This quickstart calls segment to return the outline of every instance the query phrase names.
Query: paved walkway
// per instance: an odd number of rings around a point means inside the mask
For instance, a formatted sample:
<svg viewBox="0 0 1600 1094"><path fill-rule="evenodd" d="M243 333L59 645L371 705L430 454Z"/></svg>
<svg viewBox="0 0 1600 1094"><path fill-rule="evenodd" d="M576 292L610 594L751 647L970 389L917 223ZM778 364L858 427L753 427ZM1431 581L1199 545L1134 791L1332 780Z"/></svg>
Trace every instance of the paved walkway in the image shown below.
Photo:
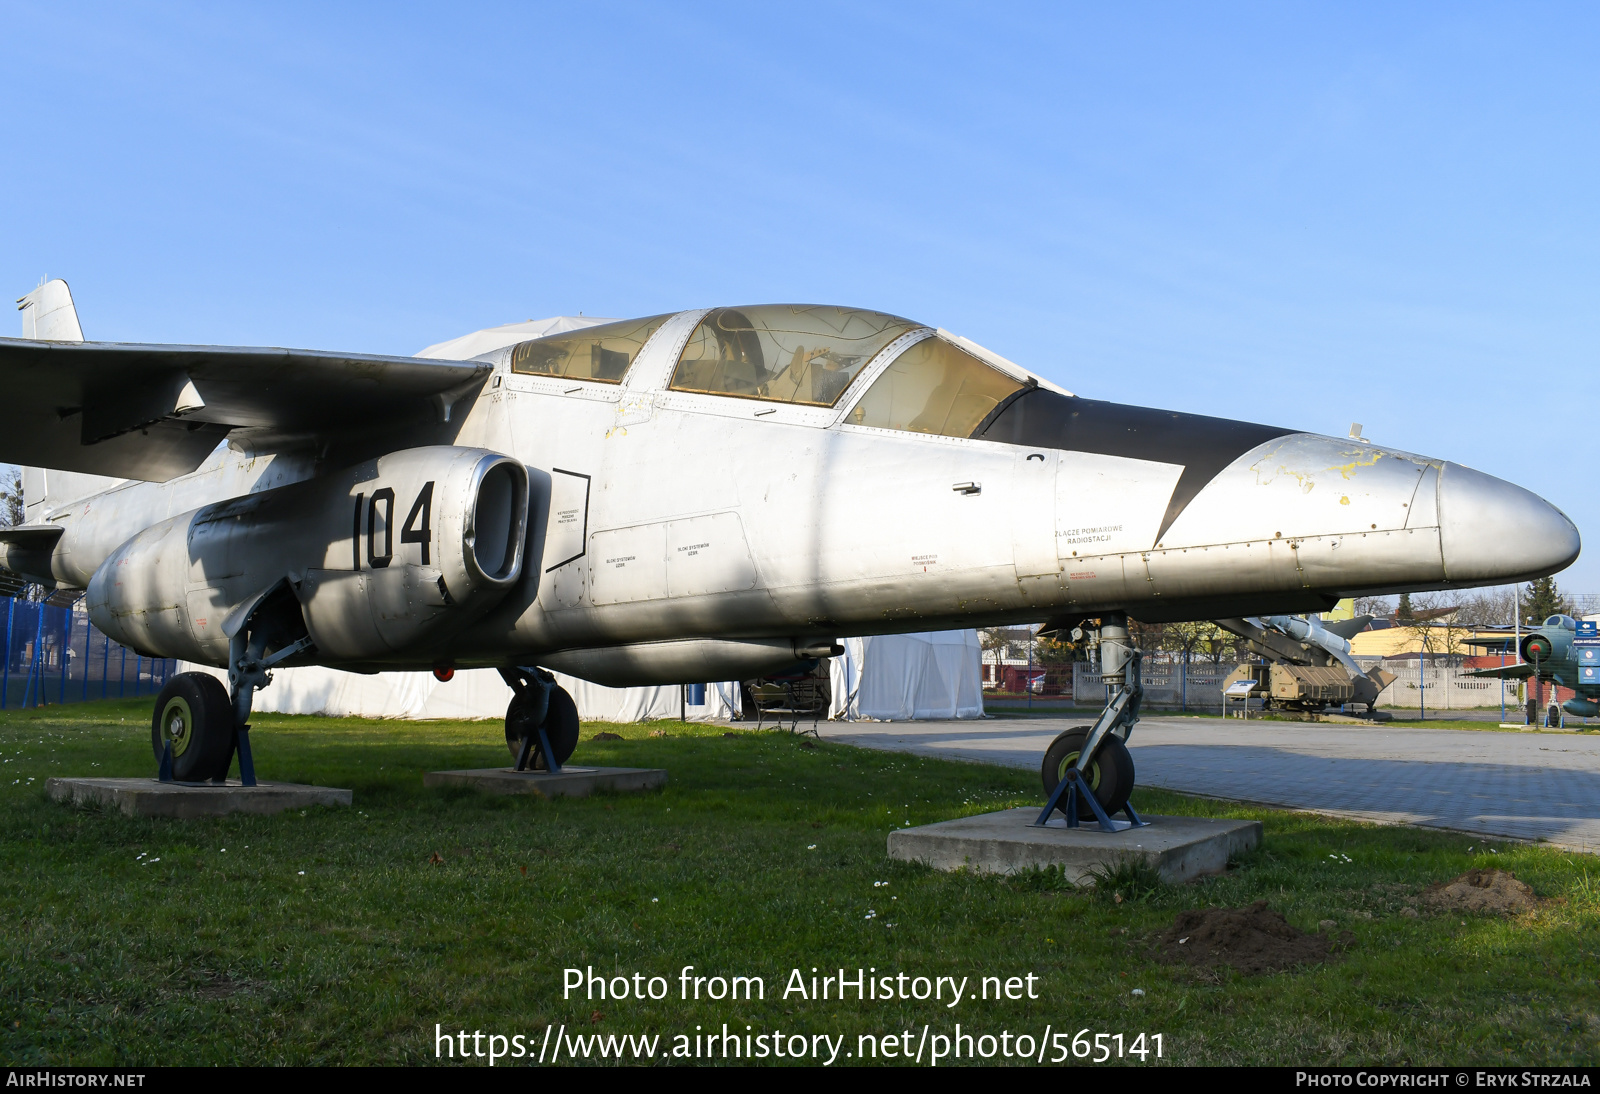
<svg viewBox="0 0 1600 1094"><path fill-rule="evenodd" d="M1324 812L1384 823L1406 823L1523 839L1540 839L1576 850L1600 852L1600 734L1489 732L1261 722L1157 716L1141 720L1130 741L1140 783L1202 795ZM829 723L820 728L825 737L868 747L982 761L1037 770L1045 748L1058 732L1089 720L1082 717L918 723Z"/></svg>

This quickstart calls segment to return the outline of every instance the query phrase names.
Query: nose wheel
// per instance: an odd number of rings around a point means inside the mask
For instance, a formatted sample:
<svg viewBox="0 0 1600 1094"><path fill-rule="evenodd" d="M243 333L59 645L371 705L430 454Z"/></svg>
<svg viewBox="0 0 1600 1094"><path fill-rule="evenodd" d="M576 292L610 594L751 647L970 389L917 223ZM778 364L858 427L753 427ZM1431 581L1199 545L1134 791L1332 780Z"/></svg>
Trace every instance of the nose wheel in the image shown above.
<svg viewBox="0 0 1600 1094"><path fill-rule="evenodd" d="M1133 761L1125 742L1138 720L1142 697L1142 653L1130 647L1126 614L1115 612L1102 616L1091 645L1097 647L1109 700L1094 725L1075 727L1059 735L1048 747L1040 769L1047 802L1032 826L1046 827L1057 810L1064 814L1068 828L1077 828L1081 821L1097 821L1104 832L1117 832L1146 825L1129 803L1135 776ZM1112 821L1113 814L1124 812L1128 821ZM1075 640L1086 637L1081 629L1071 631Z"/></svg>
<svg viewBox="0 0 1600 1094"><path fill-rule="evenodd" d="M1078 768L1081 777L1080 792L1085 788L1092 793L1108 817L1122 811L1126 806L1134 786L1135 772L1132 756L1123 741L1115 735L1107 735L1085 769L1079 767L1080 756L1092 726L1080 726L1063 732L1050 745L1042 762L1041 773L1046 799L1054 797L1059 785L1071 769ZM1078 804L1080 817L1089 818L1093 811L1086 801Z"/></svg>

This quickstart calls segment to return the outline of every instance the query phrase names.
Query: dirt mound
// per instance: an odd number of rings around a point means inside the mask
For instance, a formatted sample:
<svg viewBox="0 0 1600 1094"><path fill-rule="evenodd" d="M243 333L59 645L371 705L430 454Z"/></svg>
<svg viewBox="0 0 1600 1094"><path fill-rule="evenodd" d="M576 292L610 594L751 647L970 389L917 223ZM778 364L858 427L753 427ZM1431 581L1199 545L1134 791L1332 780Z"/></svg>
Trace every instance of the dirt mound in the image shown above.
<svg viewBox="0 0 1600 1094"><path fill-rule="evenodd" d="M591 740L600 741L619 741L623 739L621 735L607 731L603 731L593 735Z"/></svg>
<svg viewBox="0 0 1600 1094"><path fill-rule="evenodd" d="M1453 880L1433 886L1423 897L1430 906L1440 910L1514 914L1534 909L1538 902L1530 887L1505 871L1482 869L1471 871Z"/></svg>
<svg viewBox="0 0 1600 1094"><path fill-rule="evenodd" d="M1335 938L1325 934L1307 934L1296 929L1262 899L1247 908L1211 908L1182 911L1157 943L1158 954L1162 961L1200 966L1229 965L1245 974L1271 972L1298 965L1323 963L1330 958L1336 943L1345 944L1353 938L1347 931Z"/></svg>

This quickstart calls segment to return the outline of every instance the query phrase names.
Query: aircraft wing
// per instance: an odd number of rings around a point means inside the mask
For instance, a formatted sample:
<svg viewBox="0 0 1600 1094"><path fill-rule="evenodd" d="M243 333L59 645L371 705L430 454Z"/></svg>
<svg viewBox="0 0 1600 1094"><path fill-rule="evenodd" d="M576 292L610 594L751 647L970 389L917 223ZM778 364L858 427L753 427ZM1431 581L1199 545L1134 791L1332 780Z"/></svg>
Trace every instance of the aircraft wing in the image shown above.
<svg viewBox="0 0 1600 1094"><path fill-rule="evenodd" d="M1496 652L1514 653L1516 643L1514 636L1491 636L1489 637L1475 637L1463 639L1462 644L1481 648Z"/></svg>
<svg viewBox="0 0 1600 1094"><path fill-rule="evenodd" d="M0 544L14 544L25 549L51 551L65 530L61 525L24 525L0 527Z"/></svg>
<svg viewBox="0 0 1600 1094"><path fill-rule="evenodd" d="M0 338L0 461L159 482L194 470L225 436L249 451L268 452L400 427L415 422L448 420L454 403L483 383L492 367L481 363L286 349L42 341Z"/></svg>
<svg viewBox="0 0 1600 1094"><path fill-rule="evenodd" d="M1464 674L1469 677L1502 679L1525 679L1534 675L1534 667L1530 664L1518 664L1475 671Z"/></svg>

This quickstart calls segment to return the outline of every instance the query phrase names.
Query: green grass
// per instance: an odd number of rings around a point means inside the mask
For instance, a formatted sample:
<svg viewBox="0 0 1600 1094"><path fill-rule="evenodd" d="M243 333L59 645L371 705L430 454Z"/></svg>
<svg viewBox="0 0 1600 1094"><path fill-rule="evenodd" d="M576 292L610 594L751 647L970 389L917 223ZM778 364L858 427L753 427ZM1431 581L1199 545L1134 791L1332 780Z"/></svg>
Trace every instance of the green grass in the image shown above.
<svg viewBox="0 0 1600 1094"><path fill-rule="evenodd" d="M407 723L258 716L254 740L262 777L353 787L355 807L197 821L140 820L48 802L43 785L49 775L149 775L152 767L144 702L48 708L0 716L1 1042L6 1064L424 1063L434 1060L434 1026L541 1037L547 1023L603 1033L694 1034L695 1028L845 1034L848 1052L862 1033L935 1032L1068 1031L1163 1034L1166 1063L1592 1063L1600 1058L1600 865L1588 857L1437 832L1369 826L1141 790L1134 800L1143 811L1261 818L1266 843L1223 877L1154 891L1130 873L1124 902L1066 887L1048 871L1008 879L936 872L886 859L889 829L1039 800L1029 772L875 752L769 733L723 737L723 727L585 725L580 762L669 768L665 792L550 802L425 791L424 771L505 763L495 723ZM1305 930L1331 918L1356 939L1335 964L1253 978L1158 965L1150 944L1182 908L1244 904L1261 897ZM938 1003L783 999L791 968L969 976L1038 976L1038 1000ZM1512 869L1548 902L1521 919L1398 914L1429 884L1486 864ZM662 1002L562 1000L563 968L665 976L674 994ZM763 976L764 1002L681 1002L676 996L681 965L704 974ZM588 740L601 727L624 734L620 742Z"/></svg>

